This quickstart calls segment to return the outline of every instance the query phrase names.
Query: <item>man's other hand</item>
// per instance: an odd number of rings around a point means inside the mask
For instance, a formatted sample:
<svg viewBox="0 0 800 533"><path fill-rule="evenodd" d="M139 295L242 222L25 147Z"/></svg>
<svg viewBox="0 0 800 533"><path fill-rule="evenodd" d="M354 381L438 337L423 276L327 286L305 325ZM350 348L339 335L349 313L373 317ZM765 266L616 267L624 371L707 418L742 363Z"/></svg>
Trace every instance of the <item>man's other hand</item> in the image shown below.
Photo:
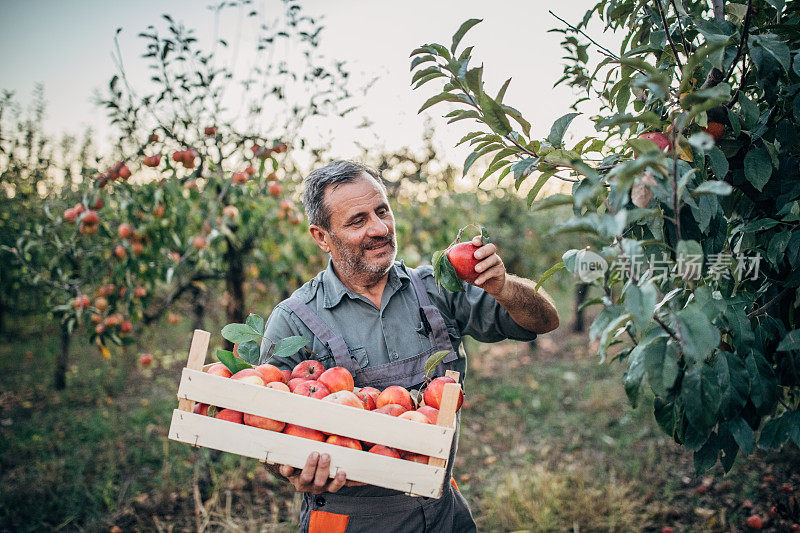
<svg viewBox="0 0 800 533"><path fill-rule="evenodd" d="M342 486L360 486L365 484L346 480L346 472L338 471L334 477L330 479L330 456L326 453L320 454L313 451L309 456L303 469L299 470L287 465L281 465L278 470L281 475L289 480L298 492L306 492L314 494L319 494L325 492L337 492Z"/></svg>

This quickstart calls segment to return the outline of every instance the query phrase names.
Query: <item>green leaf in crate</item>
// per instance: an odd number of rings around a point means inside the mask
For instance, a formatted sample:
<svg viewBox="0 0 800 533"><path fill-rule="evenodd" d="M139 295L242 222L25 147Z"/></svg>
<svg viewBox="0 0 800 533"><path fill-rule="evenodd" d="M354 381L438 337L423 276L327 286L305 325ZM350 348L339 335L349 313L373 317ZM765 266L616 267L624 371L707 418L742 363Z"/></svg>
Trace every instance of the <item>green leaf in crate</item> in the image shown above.
<svg viewBox="0 0 800 533"><path fill-rule="evenodd" d="M246 320L246 324L253 328L256 332L257 330L262 336L265 328L265 320L257 314L250 313Z"/></svg>
<svg viewBox="0 0 800 533"><path fill-rule="evenodd" d="M249 368L252 368L252 365L242 359L237 357L230 351L218 349L216 354L218 359L230 370L232 374L235 374L241 370Z"/></svg>
<svg viewBox="0 0 800 533"><path fill-rule="evenodd" d="M240 344L249 341L254 341L260 339L262 335L250 325L246 324L227 324L222 330L222 336L229 341L236 344Z"/></svg>
<svg viewBox="0 0 800 533"><path fill-rule="evenodd" d="M258 364L260 356L260 345L255 341L248 341L238 345L237 352L240 357L252 365Z"/></svg>

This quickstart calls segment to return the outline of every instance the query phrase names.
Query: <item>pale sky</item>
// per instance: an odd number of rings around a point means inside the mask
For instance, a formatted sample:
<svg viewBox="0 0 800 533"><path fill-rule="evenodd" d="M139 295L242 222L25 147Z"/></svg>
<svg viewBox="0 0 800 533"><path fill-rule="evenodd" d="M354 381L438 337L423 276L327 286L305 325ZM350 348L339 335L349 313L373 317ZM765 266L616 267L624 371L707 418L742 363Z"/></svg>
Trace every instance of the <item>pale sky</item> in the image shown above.
<svg viewBox="0 0 800 533"><path fill-rule="evenodd" d="M446 126L442 116L451 109L442 103L417 116L416 110L442 86L437 79L419 90L412 91L409 53L423 43L438 42L449 46L453 32L468 18L485 19L468 33L461 46L475 45L472 66L483 63L487 92L494 94L507 77L513 78L503 102L520 109L533 126L534 137L546 136L553 121L568 111L574 96L567 87L551 87L561 75L561 34L546 31L562 24L548 13L549 8L568 21L577 22L595 1L573 0L566 2L509 1L489 2L475 0L386 2L357 0L315 1L301 2L306 15L323 18L322 48L329 57L347 61L353 73L361 73L361 79L381 76L355 115L368 116L375 125L368 131L355 131L347 123L333 131L332 157L350 157L358 153L353 139L372 147L420 146L425 116L433 117L437 143L449 161L460 166L469 151L464 147L452 148L459 138L471 130L469 120ZM0 89L15 90L18 101L26 102L35 82L43 82L48 103L46 127L50 133L80 133L85 126L94 127L100 139L112 135L102 111L91 102L92 91L104 88L115 70L111 57L115 27L123 26L120 42L130 76L134 82L147 77L141 58L144 43L135 35L151 24L162 26L161 13L166 11L189 27L195 27L200 41L212 39L213 17L206 2L183 0L133 2L33 0L0 0ZM596 110L584 106L585 115L577 118L569 133L590 135L595 132L587 116ZM219 36L231 40L236 32L236 12L221 21ZM254 6L261 11L281 9L279 0L255 1ZM592 36L606 45L613 36L603 36L599 25L591 28Z"/></svg>

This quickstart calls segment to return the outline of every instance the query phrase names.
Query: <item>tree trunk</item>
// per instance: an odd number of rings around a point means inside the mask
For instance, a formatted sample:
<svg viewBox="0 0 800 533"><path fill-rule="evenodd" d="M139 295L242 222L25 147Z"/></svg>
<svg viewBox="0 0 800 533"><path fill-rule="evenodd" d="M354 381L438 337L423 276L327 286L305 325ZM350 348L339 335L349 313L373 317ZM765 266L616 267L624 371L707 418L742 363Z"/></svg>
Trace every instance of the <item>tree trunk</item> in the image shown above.
<svg viewBox="0 0 800 533"><path fill-rule="evenodd" d="M580 333L584 332L585 327L584 324L584 317L583 310L579 308L585 300L588 289L588 285L584 283L580 283L576 285L575 296L575 319L572 327L573 332Z"/></svg>
<svg viewBox="0 0 800 533"><path fill-rule="evenodd" d="M61 335L59 352L57 353L56 360L54 385L56 390L63 390L66 386L66 374L68 358L68 353L71 337L66 325L64 322L61 326Z"/></svg>
<svg viewBox="0 0 800 533"><path fill-rule="evenodd" d="M228 246L225 254L225 258L227 266L226 277L226 290L228 294L226 309L227 323L244 323L246 318L244 288L245 276L242 253L234 247L232 243L228 240ZM233 347L232 343L226 341L226 347L224 348L232 351Z"/></svg>
<svg viewBox="0 0 800 533"><path fill-rule="evenodd" d="M203 329L203 320L205 312L205 295L203 290L195 285L191 290L191 296L193 319L193 329Z"/></svg>

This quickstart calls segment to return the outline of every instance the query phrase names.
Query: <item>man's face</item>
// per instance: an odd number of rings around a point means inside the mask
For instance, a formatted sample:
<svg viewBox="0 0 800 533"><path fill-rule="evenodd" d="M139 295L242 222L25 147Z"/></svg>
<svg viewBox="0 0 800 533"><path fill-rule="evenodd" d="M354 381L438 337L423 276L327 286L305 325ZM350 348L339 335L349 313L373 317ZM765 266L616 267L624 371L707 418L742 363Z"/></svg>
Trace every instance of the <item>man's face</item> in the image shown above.
<svg viewBox="0 0 800 533"><path fill-rule="evenodd" d="M380 280L388 271L395 259L397 248L394 227L394 218L386 197L381 189L371 177L367 176L350 183L344 183L335 188L329 187L325 193L325 202L330 211L330 227L326 241L334 264L340 275L358 278L368 283Z"/></svg>

